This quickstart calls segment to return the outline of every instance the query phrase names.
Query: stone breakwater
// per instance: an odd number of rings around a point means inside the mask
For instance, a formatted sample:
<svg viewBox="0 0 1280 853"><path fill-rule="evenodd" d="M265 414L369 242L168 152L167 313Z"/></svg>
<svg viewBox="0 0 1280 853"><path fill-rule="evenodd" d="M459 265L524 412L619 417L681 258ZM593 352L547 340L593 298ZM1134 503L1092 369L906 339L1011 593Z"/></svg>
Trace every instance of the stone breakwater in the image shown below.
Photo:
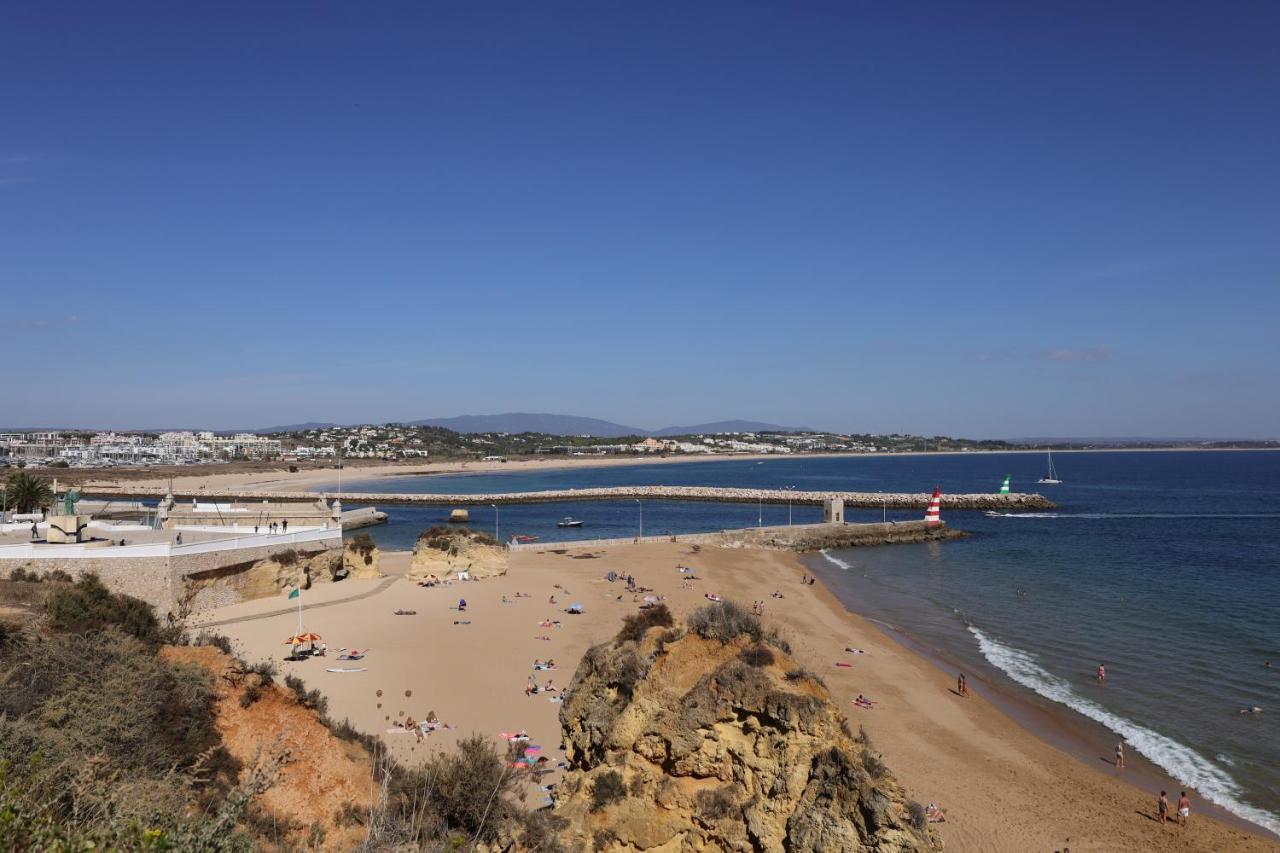
<svg viewBox="0 0 1280 853"><path fill-rule="evenodd" d="M324 492L323 498L370 504L440 506L479 506L491 504L531 504L553 502L602 500L663 500L737 503L820 504L834 498L843 500L845 507L907 509L925 509L931 497L929 493L840 492L680 486L620 486L612 487L478 494L344 493ZM1055 509L1056 504L1039 494L1012 493L1008 494L981 493L977 494L942 494L941 508L961 510L1037 511ZM177 499L224 500L316 500L317 493L216 489L174 492ZM166 490L131 487L126 485L118 489L86 488L88 494L136 497L162 497Z"/></svg>

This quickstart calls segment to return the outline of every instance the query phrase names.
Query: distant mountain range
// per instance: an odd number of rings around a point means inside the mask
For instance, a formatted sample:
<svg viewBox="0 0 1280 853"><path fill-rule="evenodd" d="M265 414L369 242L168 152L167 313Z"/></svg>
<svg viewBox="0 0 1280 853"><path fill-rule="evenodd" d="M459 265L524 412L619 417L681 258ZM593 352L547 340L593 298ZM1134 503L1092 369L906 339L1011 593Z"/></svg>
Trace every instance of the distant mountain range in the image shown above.
<svg viewBox="0 0 1280 853"><path fill-rule="evenodd" d="M412 425L441 427L462 433L493 432L519 433L536 432L554 435L604 437L643 436L670 436L702 433L779 431L792 432L805 430L795 427L785 427L756 421L732 420L688 426L674 426L656 430L648 430L589 417L540 413L505 413L490 415L469 415L413 421Z"/></svg>

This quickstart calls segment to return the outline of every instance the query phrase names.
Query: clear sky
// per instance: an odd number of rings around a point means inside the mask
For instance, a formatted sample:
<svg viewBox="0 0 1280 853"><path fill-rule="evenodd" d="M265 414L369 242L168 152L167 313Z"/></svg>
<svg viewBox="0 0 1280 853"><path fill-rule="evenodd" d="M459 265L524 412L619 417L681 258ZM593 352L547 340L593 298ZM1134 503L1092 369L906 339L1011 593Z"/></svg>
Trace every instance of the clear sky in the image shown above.
<svg viewBox="0 0 1280 853"><path fill-rule="evenodd" d="M310 420L369 422L504 411L579 413L646 427L739 417L835 429L975 435L1280 436L1280 3L958 3L327 4L7 3L0 40L0 425L253 427Z"/></svg>

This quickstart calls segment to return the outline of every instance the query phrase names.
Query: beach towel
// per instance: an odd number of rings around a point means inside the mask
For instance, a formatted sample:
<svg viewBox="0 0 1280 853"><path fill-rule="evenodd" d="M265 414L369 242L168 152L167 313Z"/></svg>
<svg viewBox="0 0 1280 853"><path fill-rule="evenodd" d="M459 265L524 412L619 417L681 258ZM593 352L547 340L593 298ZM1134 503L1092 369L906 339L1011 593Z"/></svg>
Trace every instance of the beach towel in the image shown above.
<svg viewBox="0 0 1280 853"><path fill-rule="evenodd" d="M365 655L363 654L349 654L345 655L339 655L336 660L343 661L358 661L363 659Z"/></svg>
<svg viewBox="0 0 1280 853"><path fill-rule="evenodd" d="M845 662L836 662L834 665L837 667L846 668L850 668L852 664Z"/></svg>
<svg viewBox="0 0 1280 853"><path fill-rule="evenodd" d="M332 668L326 668L326 672L337 673L354 673L367 671L367 668L359 667L361 668L349 668L336 667Z"/></svg>

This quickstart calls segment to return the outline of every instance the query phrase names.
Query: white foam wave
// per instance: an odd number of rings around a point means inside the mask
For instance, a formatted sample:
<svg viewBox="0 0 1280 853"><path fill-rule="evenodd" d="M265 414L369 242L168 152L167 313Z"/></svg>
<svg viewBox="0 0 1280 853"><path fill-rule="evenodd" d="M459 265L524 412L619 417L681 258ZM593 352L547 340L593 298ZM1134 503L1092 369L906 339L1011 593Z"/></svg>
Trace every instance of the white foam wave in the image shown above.
<svg viewBox="0 0 1280 853"><path fill-rule="evenodd" d="M853 568L851 564L839 558L832 555L825 549L821 549L819 553L827 560L843 570L847 571Z"/></svg>
<svg viewBox="0 0 1280 853"><path fill-rule="evenodd" d="M1192 749L1160 733L1131 721L1076 693L1068 682L1044 669L1030 653L999 643L974 626L968 626L985 658L1015 681L1044 697L1064 705L1100 723L1123 738L1131 747L1162 768L1174 778L1197 790L1204 798L1247 820L1280 835L1280 816L1240 801L1242 793L1238 784L1227 772Z"/></svg>

